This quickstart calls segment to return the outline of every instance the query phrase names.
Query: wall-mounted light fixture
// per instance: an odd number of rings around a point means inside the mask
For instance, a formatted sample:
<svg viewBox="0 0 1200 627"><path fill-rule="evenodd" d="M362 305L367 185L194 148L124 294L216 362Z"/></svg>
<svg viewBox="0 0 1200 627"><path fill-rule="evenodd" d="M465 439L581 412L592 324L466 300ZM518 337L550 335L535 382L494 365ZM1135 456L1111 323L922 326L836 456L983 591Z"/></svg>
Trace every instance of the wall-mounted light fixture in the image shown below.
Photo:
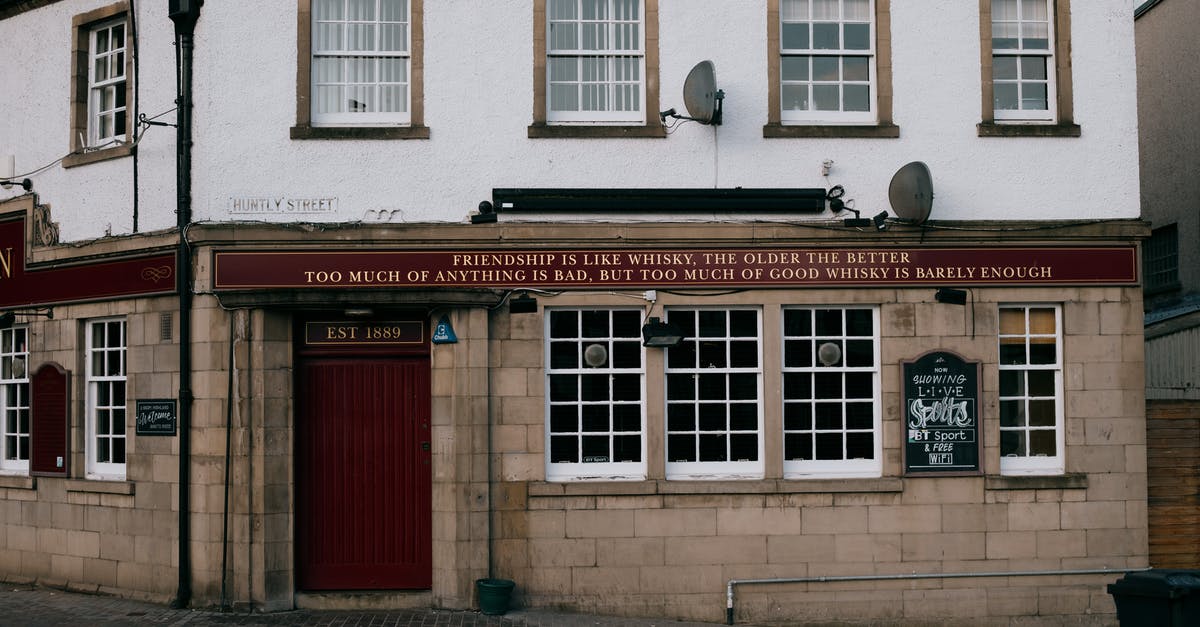
<svg viewBox="0 0 1200 627"><path fill-rule="evenodd" d="M667 322L663 322L657 317L650 317L647 322L642 328L643 340L643 347L672 347L677 346L685 339L682 329L676 325Z"/></svg>
<svg viewBox="0 0 1200 627"><path fill-rule="evenodd" d="M935 294L935 300L941 303L962 305L966 304L967 293L965 290L950 288L938 288Z"/></svg>
<svg viewBox="0 0 1200 627"><path fill-rule="evenodd" d="M479 203L478 208L478 213L471 215L471 224L489 223L493 223L497 222L497 216L494 210L494 206L491 202L484 200Z"/></svg>
<svg viewBox="0 0 1200 627"><path fill-rule="evenodd" d="M872 223L876 229L881 231L887 229L888 225L886 221L889 216L888 211L883 211L872 218Z"/></svg>
<svg viewBox="0 0 1200 627"><path fill-rule="evenodd" d="M0 329L7 329L13 326L17 315L27 316L44 317L49 319L53 319L53 309L47 309L46 311L28 310L10 310L0 314Z"/></svg>
<svg viewBox="0 0 1200 627"><path fill-rule="evenodd" d="M537 300L525 293L509 300L509 314L537 313Z"/></svg>
<svg viewBox="0 0 1200 627"><path fill-rule="evenodd" d="M26 192L31 192L33 184L30 178L25 178L20 180L12 179L0 179L0 187L8 189L14 186L19 186Z"/></svg>

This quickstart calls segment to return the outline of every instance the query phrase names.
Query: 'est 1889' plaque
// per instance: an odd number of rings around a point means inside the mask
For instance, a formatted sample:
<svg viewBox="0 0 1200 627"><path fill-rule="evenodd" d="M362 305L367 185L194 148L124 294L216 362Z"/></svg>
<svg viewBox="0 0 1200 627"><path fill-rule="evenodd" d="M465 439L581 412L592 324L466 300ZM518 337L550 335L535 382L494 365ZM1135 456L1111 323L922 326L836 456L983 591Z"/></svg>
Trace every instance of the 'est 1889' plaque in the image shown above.
<svg viewBox="0 0 1200 627"><path fill-rule="evenodd" d="M968 362L953 353L945 351L931 351L912 361L903 361L904 416L906 437L904 463L905 474L975 474L980 472L979 374L979 362Z"/></svg>

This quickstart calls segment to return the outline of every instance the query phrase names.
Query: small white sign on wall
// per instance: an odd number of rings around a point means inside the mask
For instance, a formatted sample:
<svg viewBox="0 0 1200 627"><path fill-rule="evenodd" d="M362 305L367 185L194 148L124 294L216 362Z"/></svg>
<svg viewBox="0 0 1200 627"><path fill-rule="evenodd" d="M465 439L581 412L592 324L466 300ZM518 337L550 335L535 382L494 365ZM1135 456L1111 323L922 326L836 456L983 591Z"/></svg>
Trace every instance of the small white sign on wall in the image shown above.
<svg viewBox="0 0 1200 627"><path fill-rule="evenodd" d="M338 201L337 197L297 197L275 196L236 196L227 198L223 203L229 215L296 215L319 214L336 212Z"/></svg>

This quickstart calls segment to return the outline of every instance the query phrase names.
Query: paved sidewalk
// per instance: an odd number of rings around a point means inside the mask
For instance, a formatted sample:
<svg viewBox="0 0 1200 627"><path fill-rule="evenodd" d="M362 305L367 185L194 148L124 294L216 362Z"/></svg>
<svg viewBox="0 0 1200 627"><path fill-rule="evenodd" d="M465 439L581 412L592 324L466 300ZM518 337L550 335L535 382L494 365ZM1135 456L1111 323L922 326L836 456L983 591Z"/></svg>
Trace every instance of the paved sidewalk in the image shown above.
<svg viewBox="0 0 1200 627"><path fill-rule="evenodd" d="M265 614L170 609L166 606L143 602L25 585L0 584L0 627L159 625L196 627L226 625L251 626L356 627L708 627L722 623L685 622L661 619L632 619L537 611L516 611L501 617L483 615L477 612L417 609L378 611L330 611L302 610Z"/></svg>

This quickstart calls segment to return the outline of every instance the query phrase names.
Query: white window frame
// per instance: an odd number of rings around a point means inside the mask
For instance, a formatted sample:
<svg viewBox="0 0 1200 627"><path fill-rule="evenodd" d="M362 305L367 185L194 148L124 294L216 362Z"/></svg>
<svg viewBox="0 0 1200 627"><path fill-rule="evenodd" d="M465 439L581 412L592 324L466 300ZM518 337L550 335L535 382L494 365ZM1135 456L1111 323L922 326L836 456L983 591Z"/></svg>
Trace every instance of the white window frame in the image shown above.
<svg viewBox="0 0 1200 627"><path fill-rule="evenodd" d="M646 0L605 0L608 19L584 20L582 4L585 0L546 0L546 120L548 124L606 124L617 125L646 123ZM600 110L584 109L586 80L584 64L586 60L604 60L607 80L591 81L592 85L605 93L606 101L610 107L618 100L617 89L624 85L634 84L638 107L621 110ZM636 48L615 48L610 45L603 48L587 49L579 47L583 39L582 27L588 25L601 26L607 43L622 40L618 35L621 28L631 26L637 29ZM572 110L556 110L554 92L557 83L576 85L579 108ZM576 24L576 48L557 48L555 38L556 24ZM574 59L576 81L555 81L555 66L566 63ZM618 78L618 60L636 57L637 78ZM620 20L616 17L618 5L637 2L637 20ZM555 20L558 3L575 3L575 19Z"/></svg>
<svg viewBox="0 0 1200 627"><path fill-rule="evenodd" d="M784 381L781 391L783 411L783 470L785 478L877 477L882 476L882 430L880 313L878 306L862 305L784 306L780 331L784 348L781 355ZM849 402L861 403L867 400L871 403L872 458L846 459L845 440L847 434L865 432L862 428L852 429L847 426L845 404ZM837 460L800 459L788 459L788 437L810 433L814 439L823 432L827 434L840 433L843 447L843 459ZM846 366L846 341L863 342L866 336L851 335L846 323L846 311L869 311L872 325L870 341L872 364ZM842 405L842 426L838 429L821 429L817 422L816 405L837 403ZM844 379L849 375L870 375L872 392L870 397L847 398ZM840 333L820 333L815 323L818 311L841 311ZM809 328L807 334L789 335L787 325L788 311L810 311ZM822 398L817 389L817 377L838 374L842 390L839 394ZM809 428L788 429L790 406L801 407L810 406ZM789 398L788 377L810 377L809 396ZM836 344L840 350L837 361L828 366L821 364L817 356L819 347L828 342ZM797 355L789 360L791 351L808 352L808 360Z"/></svg>
<svg viewBox="0 0 1200 627"><path fill-rule="evenodd" d="M127 93L126 57L128 53L128 24L125 16L119 18L107 20L89 27L88 40L88 98L87 145L94 147L125 140L130 130L129 103L119 106L116 101L126 99ZM121 32L122 44L120 48L112 47L112 32L119 28ZM99 51L99 38L101 33L108 33L109 50ZM111 108L104 108L102 95L105 91L112 94L113 101ZM102 64L108 68L106 79L97 79L97 73ZM116 132L116 118L124 116L123 130Z"/></svg>
<svg viewBox="0 0 1200 627"><path fill-rule="evenodd" d="M879 83L877 68L877 32L875 0L867 0L868 30L868 47L864 49L845 49L845 25L850 24L861 24L861 20L845 20L845 3L850 0L830 0L838 5L838 19L814 19L813 9L819 0L794 0L797 5L803 5L808 12L805 20L789 14L790 0L781 0L779 25L780 59L780 120L782 124L877 124L878 118ZM845 61L838 62L838 78L834 80L816 80L812 71L812 60L821 57L828 58L867 57L867 80L845 80ZM814 48L813 25L838 24L839 49ZM848 85L868 87L868 111L845 111L844 87ZM818 87L838 86L839 110L817 110L815 91ZM790 26L808 24L808 48L787 48L787 39L783 34ZM809 109L789 109L785 100L790 88L807 87ZM785 76L788 58L808 58L807 79L790 79Z"/></svg>
<svg viewBox="0 0 1200 627"><path fill-rule="evenodd" d="M348 11L349 0L312 0L310 93L311 103L311 125L316 126L406 126L412 123L412 86L413 78L412 55L413 43L412 0L404 0L404 21L382 21L381 16L381 0L374 0L374 20L351 20ZM342 91L335 100L340 103L343 98L350 98L350 91L356 89L371 91L368 102L382 103L381 89L388 86L403 86L402 111L342 111L320 112L322 86ZM404 50L380 50L381 26L403 24ZM369 50L352 50L345 47L348 29L355 26L370 28L373 48ZM355 58L372 59L373 81L350 84L350 61ZM402 81L383 81L381 63L385 59L403 59L404 77ZM321 82L321 60L341 60L341 81ZM321 43L324 27L341 29L342 47L322 49ZM326 2L342 4L342 19L323 19L322 8Z"/></svg>
<svg viewBox="0 0 1200 627"><path fill-rule="evenodd" d="M31 442L30 382L29 375L28 326L20 325L0 330L0 473L28 474ZM20 428L23 420L25 429Z"/></svg>
<svg viewBox="0 0 1200 627"><path fill-rule="evenodd" d="M647 458L646 423L646 357L640 335L642 309L626 307L547 307L544 314L545 332L545 443L546 477L548 481L589 481L642 480L646 478ZM614 428L614 410L621 406L628 411L635 407L639 415L638 438L640 457L639 461L583 461L583 439L590 437L607 437L610 456L615 446L612 437L633 437L633 432ZM552 432L555 408L578 408L578 426L574 436ZM554 462L552 440L556 437L562 438L577 437L578 462ZM582 398L583 377L607 376L609 388L606 399L589 401ZM583 317L586 312L607 312L609 329L607 335L583 336ZM616 399L613 390L613 376L637 376L638 400ZM588 407L606 407L608 415L608 431L587 431L583 420ZM576 332L573 337L553 337L552 324L557 315L570 312L576 313ZM576 377L577 394L571 399L555 399L552 382L553 377ZM635 346L638 352L638 368L616 367L613 363L614 343L621 343L624 352ZM557 367L552 357L554 345L575 345L577 361L574 367ZM629 335L616 335L613 328L613 314L619 312L636 316L639 322ZM584 351L595 343L605 348L606 362L600 366L588 366L584 360Z"/></svg>
<svg viewBox="0 0 1200 627"><path fill-rule="evenodd" d="M671 480L762 479L765 472L763 373L763 314L761 306L681 306L666 308L668 322L673 322L673 314L691 314L697 318L703 311L723 311L726 315L726 329L724 337L710 336L710 341L725 342L726 366L706 365L702 363L703 351L699 345L705 338L685 331L684 344L693 344L696 357L688 368L672 361L673 353L684 349L676 347L666 349L665 375L664 452L666 477ZM724 399L698 399L700 390L708 388L699 381L695 382L696 395L691 399L672 399L672 377L694 377L711 375L745 375L754 375L756 382L756 423L754 432L757 442L757 459L733 461L699 461L700 439L702 435L700 409L706 400L727 405L725 434L727 451L730 447L729 438L736 434L745 434L747 430L735 430L730 427L728 406L734 404L727 387ZM733 341L742 342L749 340L746 336L730 336L729 313L734 311L753 312L756 318L755 336L756 367L733 367L729 365L730 345ZM673 461L671 447L672 434L695 434L696 440L697 460ZM674 404L695 406L694 430L672 430L672 408Z"/></svg>
<svg viewBox="0 0 1200 627"><path fill-rule="evenodd" d="M126 462L129 455L127 418L128 392L126 369L128 353L127 324L124 318L89 319L86 323L85 377L86 381L86 444L87 472L89 478L124 480L126 476ZM119 445L123 453L123 462L100 461L99 450L102 438L110 456L120 439ZM119 389L123 404L101 403L103 395L112 400L112 391ZM107 433L98 433L99 420L107 411L110 427ZM106 325L104 345L97 345L96 329L100 325ZM116 353L116 369L108 369L107 353ZM102 372L96 372L96 363L102 356L107 368ZM111 324L119 331L118 338L113 338L109 330ZM106 396L101 394L102 388L109 388ZM120 424L120 430L112 428L114 424ZM118 422L113 423L112 417L118 417Z"/></svg>
<svg viewBox="0 0 1200 627"><path fill-rule="evenodd" d="M998 306L998 321L1002 318L1005 310L1021 310L1024 317L1024 329L1022 333L998 333L998 361L999 377L1004 378L1006 373L1022 373L1022 381L1019 394L1004 395L1003 383L998 385L1000 416L1000 473L1007 475L1052 475L1065 473L1065 427L1063 382L1062 307L1058 304L1040 303L1006 304ZM1034 431L1044 431L1048 429L1028 425L1029 401L1047 401L1046 395L1032 395L1025 374L1032 371L1053 372L1053 398L1055 422L1055 456L1029 456L1029 434ZM1029 364L1030 344L1037 338L1053 338L1055 345L1054 364ZM1030 327L1030 309L1053 309L1056 331L1052 334L1033 333ZM1025 347L1025 364L1005 364L1001 349L1006 338L1022 339ZM1006 403L1021 403L1026 425L1004 426L1004 415ZM1005 454L1003 448L1007 433L1024 432L1025 454Z"/></svg>
<svg viewBox="0 0 1200 627"><path fill-rule="evenodd" d="M1027 19L1023 12L1025 3L1021 0L1013 0L1017 10L1017 20L997 20L996 3L1004 0L992 0L992 57L993 115L996 122L1018 122L1049 123L1055 121L1057 110L1057 61L1055 57L1057 41L1054 0L1037 0L1044 4L1046 15L1046 49L1025 48L1023 35L1027 27L1041 23L1041 20ZM1043 85L1046 93L1046 109L1024 108L1024 85L1039 83ZM1018 88L1017 101L1018 109L1002 109L997 106L997 87L1003 84L1016 84ZM1014 24L1017 29L1017 48L997 48L996 43L999 39L996 29L1000 23ZM1046 70L1044 79L1024 79L1021 60L1025 58L1040 58L1044 60ZM997 57L1013 57L1017 59L1017 78L997 79Z"/></svg>

